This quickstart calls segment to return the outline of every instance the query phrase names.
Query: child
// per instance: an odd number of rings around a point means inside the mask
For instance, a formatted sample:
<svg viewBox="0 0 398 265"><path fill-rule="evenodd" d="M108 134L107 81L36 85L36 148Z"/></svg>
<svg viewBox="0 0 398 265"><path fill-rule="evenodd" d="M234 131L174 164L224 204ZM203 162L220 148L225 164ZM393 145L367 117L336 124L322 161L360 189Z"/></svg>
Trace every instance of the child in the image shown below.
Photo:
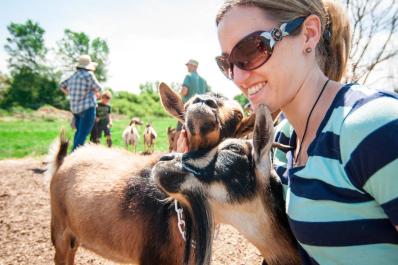
<svg viewBox="0 0 398 265"><path fill-rule="evenodd" d="M96 143L100 143L103 130L106 137L107 146L110 147L112 146L112 142L111 138L110 129L112 125L111 112L111 106L108 104L112 97L111 91L104 91L101 96L101 100L98 104L96 110L96 121L91 133L90 141Z"/></svg>

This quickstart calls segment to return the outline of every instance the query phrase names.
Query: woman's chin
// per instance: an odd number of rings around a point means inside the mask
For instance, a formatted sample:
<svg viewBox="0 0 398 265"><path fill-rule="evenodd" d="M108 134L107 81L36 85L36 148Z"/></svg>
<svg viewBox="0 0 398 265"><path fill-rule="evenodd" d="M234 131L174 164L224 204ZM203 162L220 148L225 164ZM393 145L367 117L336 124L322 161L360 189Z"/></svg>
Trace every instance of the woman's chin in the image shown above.
<svg viewBox="0 0 398 265"><path fill-rule="evenodd" d="M264 102L264 101L262 102L250 101L251 107L254 112L256 112L259 106L261 105L265 105L271 112L272 113L278 110L278 109L273 107L273 105L268 102Z"/></svg>

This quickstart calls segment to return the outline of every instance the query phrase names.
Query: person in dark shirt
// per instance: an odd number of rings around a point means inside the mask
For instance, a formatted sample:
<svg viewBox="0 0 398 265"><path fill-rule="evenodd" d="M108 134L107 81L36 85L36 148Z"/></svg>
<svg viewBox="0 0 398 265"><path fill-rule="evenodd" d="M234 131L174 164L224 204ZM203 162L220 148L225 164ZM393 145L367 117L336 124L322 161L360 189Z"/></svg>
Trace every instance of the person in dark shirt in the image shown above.
<svg viewBox="0 0 398 265"><path fill-rule="evenodd" d="M105 91L101 96L101 100L98 104L96 110L96 121L91 133L90 141L96 143L100 143L103 131L106 137L107 146L110 147L112 146L112 141L111 136L110 129L112 125L111 112L111 106L108 104L112 97L111 91Z"/></svg>

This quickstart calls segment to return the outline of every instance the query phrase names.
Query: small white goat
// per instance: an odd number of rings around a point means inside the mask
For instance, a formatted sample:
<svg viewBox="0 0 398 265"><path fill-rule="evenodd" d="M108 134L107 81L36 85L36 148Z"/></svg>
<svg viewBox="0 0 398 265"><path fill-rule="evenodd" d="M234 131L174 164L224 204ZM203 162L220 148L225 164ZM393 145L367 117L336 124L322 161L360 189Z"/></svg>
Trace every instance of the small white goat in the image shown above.
<svg viewBox="0 0 398 265"><path fill-rule="evenodd" d="M155 141L157 137L157 134L155 130L151 125L152 124L148 123L144 132L144 153L147 154L152 154L154 151Z"/></svg>
<svg viewBox="0 0 398 265"><path fill-rule="evenodd" d="M136 152L136 148L139 141L139 134L137 129L135 125L141 125L143 124L139 118L133 118L130 122L129 126L123 131L122 137L128 151L128 146L131 145L134 150L135 154Z"/></svg>

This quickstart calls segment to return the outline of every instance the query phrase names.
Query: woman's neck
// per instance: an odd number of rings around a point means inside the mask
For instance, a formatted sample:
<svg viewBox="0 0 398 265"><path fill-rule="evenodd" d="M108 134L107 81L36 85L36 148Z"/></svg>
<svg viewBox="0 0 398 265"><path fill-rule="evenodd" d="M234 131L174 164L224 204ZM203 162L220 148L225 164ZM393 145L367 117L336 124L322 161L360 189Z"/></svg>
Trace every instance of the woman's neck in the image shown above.
<svg viewBox="0 0 398 265"><path fill-rule="evenodd" d="M297 93L289 103L282 107L282 110L293 127L294 128L299 139L302 139L304 132L306 123L311 110L320 94L323 87L328 78L321 72L319 68L316 68L309 73L307 77L300 86ZM309 127L307 133L308 135L311 130L317 129L313 125L323 117L325 112L331 101L327 100L330 98L330 88L332 85L330 81L318 101L308 122Z"/></svg>
<svg viewBox="0 0 398 265"><path fill-rule="evenodd" d="M297 135L296 149L294 155L294 162L295 166L304 166L308 158L307 153L308 146L309 146L316 136L316 133L327 111L341 86L340 82L328 81L327 77L321 72L320 73L312 72L300 87L292 101L285 105L282 109L290 123L291 123ZM326 85L325 90L322 89ZM310 114L312 109L313 109L312 114Z"/></svg>

